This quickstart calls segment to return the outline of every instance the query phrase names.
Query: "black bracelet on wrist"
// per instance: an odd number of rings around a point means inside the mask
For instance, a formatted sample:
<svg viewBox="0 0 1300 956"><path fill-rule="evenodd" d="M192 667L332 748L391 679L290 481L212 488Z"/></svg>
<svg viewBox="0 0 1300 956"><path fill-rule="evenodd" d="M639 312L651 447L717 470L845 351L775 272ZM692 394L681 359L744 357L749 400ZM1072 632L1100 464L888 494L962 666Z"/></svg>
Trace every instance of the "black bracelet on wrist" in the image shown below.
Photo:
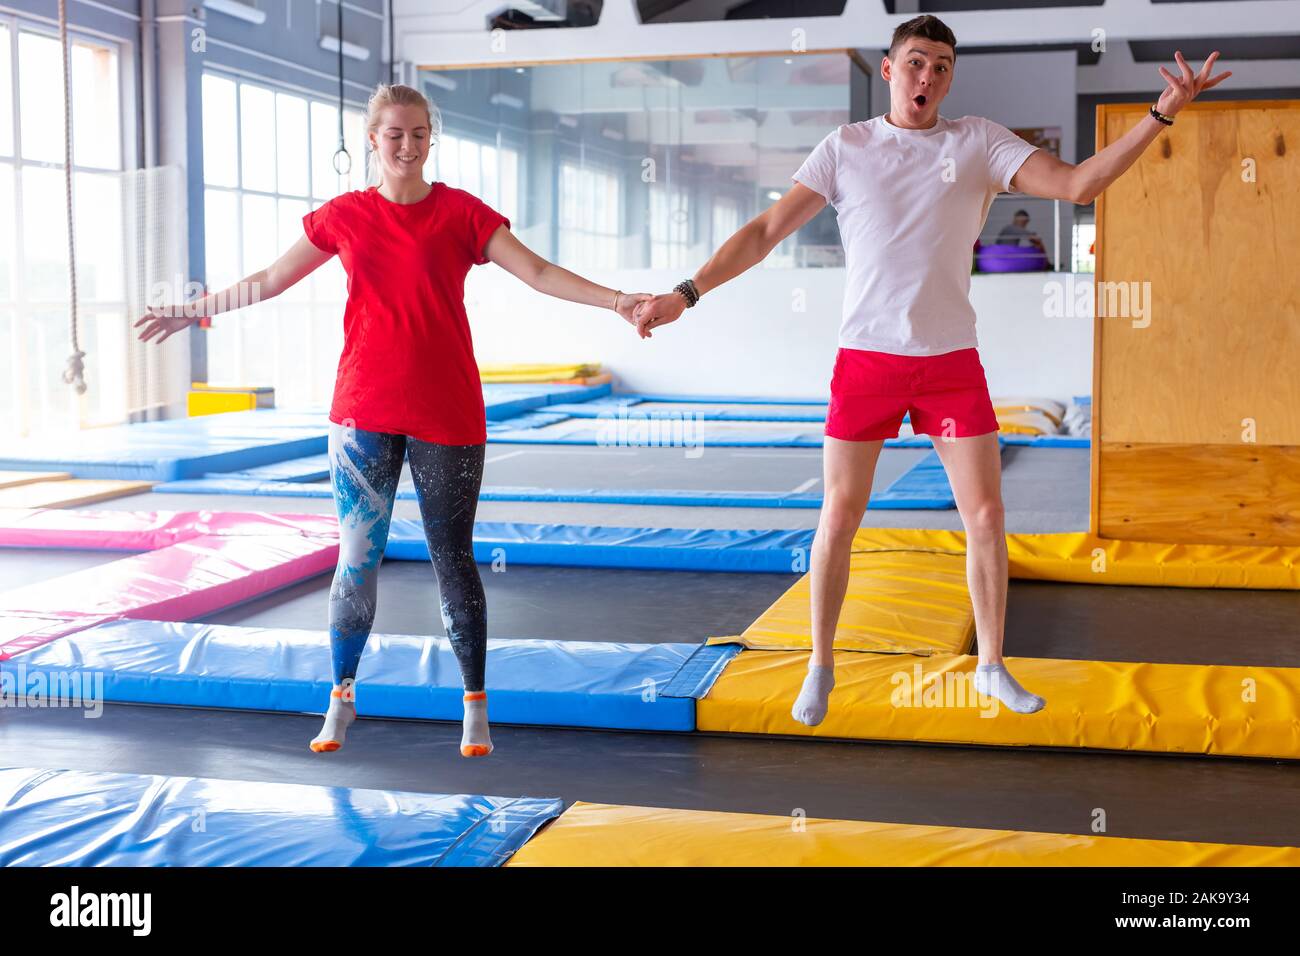
<svg viewBox="0 0 1300 956"><path fill-rule="evenodd" d="M1161 113L1152 105L1150 109L1150 115L1165 126L1172 126L1174 122L1173 118Z"/></svg>
<svg viewBox="0 0 1300 956"><path fill-rule="evenodd" d="M700 295L691 279L687 279L674 287L674 291L682 295L685 300L688 308L694 307L699 300Z"/></svg>

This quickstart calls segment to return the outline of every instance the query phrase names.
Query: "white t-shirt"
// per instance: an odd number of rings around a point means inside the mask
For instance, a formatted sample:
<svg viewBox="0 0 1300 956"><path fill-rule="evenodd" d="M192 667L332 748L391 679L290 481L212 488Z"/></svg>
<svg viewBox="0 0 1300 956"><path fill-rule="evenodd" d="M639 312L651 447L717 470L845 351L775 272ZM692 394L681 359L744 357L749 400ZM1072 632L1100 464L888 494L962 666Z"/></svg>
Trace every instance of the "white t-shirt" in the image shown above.
<svg viewBox="0 0 1300 956"><path fill-rule="evenodd" d="M791 178L820 193L835 208L846 257L846 285L839 339L840 347L912 355L932 355L976 346L975 313L968 298L973 249L996 193L1011 190L1010 180L1035 148L1003 126L981 117L939 118L935 126L923 130L901 129L880 117L841 126L826 136Z"/></svg>

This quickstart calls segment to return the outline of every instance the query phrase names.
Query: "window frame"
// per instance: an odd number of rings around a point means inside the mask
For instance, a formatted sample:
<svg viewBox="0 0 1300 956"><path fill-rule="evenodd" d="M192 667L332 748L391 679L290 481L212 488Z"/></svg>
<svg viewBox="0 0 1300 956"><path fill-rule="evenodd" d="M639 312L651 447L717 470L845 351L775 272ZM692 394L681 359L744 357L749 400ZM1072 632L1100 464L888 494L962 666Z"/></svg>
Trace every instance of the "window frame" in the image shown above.
<svg viewBox="0 0 1300 956"><path fill-rule="evenodd" d="M14 366L10 379L11 396L16 420L10 434L28 435L35 429L53 426L45 409L45 389L33 391L30 364L24 361L27 332L22 328L33 312L70 306L70 296L56 303L29 299L26 262L23 169L53 170L64 176L64 163L23 158L20 41L25 33L60 42L58 27L14 11L0 11L0 27L5 28L10 60L11 134L12 155L0 156L0 164L10 170L12 215L10 233L13 247L10 296L0 301L0 309L11 317L8 346ZM128 39L90 29L69 25L67 32L69 47L80 44L108 50L116 57L116 80L118 144L115 168L79 165L73 156L72 171L74 181L79 174L121 177L139 165L138 126L133 107L136 93L135 54L137 45ZM81 429L117 423L122 420L115 407L111 413L69 389L67 396L73 422ZM127 316L130 290L123 274L123 298L111 300L85 299L78 295L78 320L116 310ZM36 333L43 343L47 338L43 329ZM53 368L63 363L41 363ZM43 358L49 346L42 343Z"/></svg>
<svg viewBox="0 0 1300 956"><path fill-rule="evenodd" d="M206 172L201 185L204 197L204 257L207 261L207 196L212 191L234 197L237 274L230 281L235 282L268 263L251 264L245 261L245 233L244 198L248 195L270 199L278 210L281 200L305 203L308 210L313 211L343 192L366 187L366 173L370 149L364 127L365 106L356 102L344 100L345 137L349 114L358 117L361 123L362 141L359 145L348 143L352 165L346 187L326 198L319 198L316 192L316 175L311 150L314 129L313 104L317 103L338 110L338 101L316 91L217 65L204 65L199 86L209 75L234 84L235 185L208 183ZM247 85L271 93L273 110L278 110L278 96L298 97L306 104L307 134L307 182L305 195L280 192L278 152L274 155L275 189L269 191L244 185L243 99L242 88ZM219 316L214 321L214 331L220 322L233 338L231 350L236 368L212 370L212 361L219 353L209 348L208 381L224 381L227 377L242 384L281 386L281 382L246 382L246 346L244 321L249 316L232 313L226 325ZM303 302L284 303L280 307L301 307L310 314L317 307L339 307L346 301L346 294L336 297L322 297L310 277ZM333 368L329 369L330 383L325 383L316 362L308 362L307 389L311 395L324 394L324 386L332 383ZM279 379L283 370L278 336L273 341L273 378ZM314 355L318 344L314 337L303 343L302 354ZM273 118L273 136L278 137L278 112ZM341 339L341 321L337 333Z"/></svg>

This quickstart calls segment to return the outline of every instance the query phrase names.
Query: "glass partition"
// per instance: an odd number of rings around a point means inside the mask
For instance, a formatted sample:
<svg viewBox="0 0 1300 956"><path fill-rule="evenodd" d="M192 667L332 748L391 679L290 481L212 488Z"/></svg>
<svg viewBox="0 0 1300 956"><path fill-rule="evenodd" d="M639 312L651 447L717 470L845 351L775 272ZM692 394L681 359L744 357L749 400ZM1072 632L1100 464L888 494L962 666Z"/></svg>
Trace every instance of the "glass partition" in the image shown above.
<svg viewBox="0 0 1300 956"><path fill-rule="evenodd" d="M431 155L426 175L474 193L509 217L516 235L538 254L573 270L698 267L740 227L780 198L793 185L790 177L826 133L849 121L850 71L859 68L843 53L572 63L420 72L421 87L442 113L443 135ZM843 254L833 211L829 206L765 259L764 268L843 266Z"/></svg>

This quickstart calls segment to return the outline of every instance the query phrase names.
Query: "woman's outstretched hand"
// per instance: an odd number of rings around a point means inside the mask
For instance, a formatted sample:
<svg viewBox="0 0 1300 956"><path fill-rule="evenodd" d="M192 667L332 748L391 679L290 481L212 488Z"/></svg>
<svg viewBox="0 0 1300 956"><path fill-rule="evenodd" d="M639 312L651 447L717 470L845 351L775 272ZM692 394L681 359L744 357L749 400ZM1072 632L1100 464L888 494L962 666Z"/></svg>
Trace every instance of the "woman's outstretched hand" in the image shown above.
<svg viewBox="0 0 1300 956"><path fill-rule="evenodd" d="M637 310L636 323L638 334L643 338L651 338L651 329L660 327L677 320L686 307L686 299L676 291L652 297Z"/></svg>
<svg viewBox="0 0 1300 956"><path fill-rule="evenodd" d="M1168 84L1158 99L1156 109L1167 116L1172 116L1204 90L1211 89L1230 76L1232 71L1227 71L1216 76L1211 76L1213 64L1219 55L1219 51L1212 52L1198 72L1194 74L1180 52L1176 50L1175 57L1181 76L1175 77L1163 65L1159 67L1159 72Z"/></svg>
<svg viewBox="0 0 1300 956"><path fill-rule="evenodd" d="M197 316L184 316L184 307L149 307L144 316L134 323L134 328L145 327L138 337L142 342L147 342L162 334L155 340L160 344L172 335L195 323L199 320Z"/></svg>
<svg viewBox="0 0 1300 956"><path fill-rule="evenodd" d="M642 303L653 297L646 293L638 293L632 294L624 293L618 297L617 313L631 325L636 326L636 309Z"/></svg>

